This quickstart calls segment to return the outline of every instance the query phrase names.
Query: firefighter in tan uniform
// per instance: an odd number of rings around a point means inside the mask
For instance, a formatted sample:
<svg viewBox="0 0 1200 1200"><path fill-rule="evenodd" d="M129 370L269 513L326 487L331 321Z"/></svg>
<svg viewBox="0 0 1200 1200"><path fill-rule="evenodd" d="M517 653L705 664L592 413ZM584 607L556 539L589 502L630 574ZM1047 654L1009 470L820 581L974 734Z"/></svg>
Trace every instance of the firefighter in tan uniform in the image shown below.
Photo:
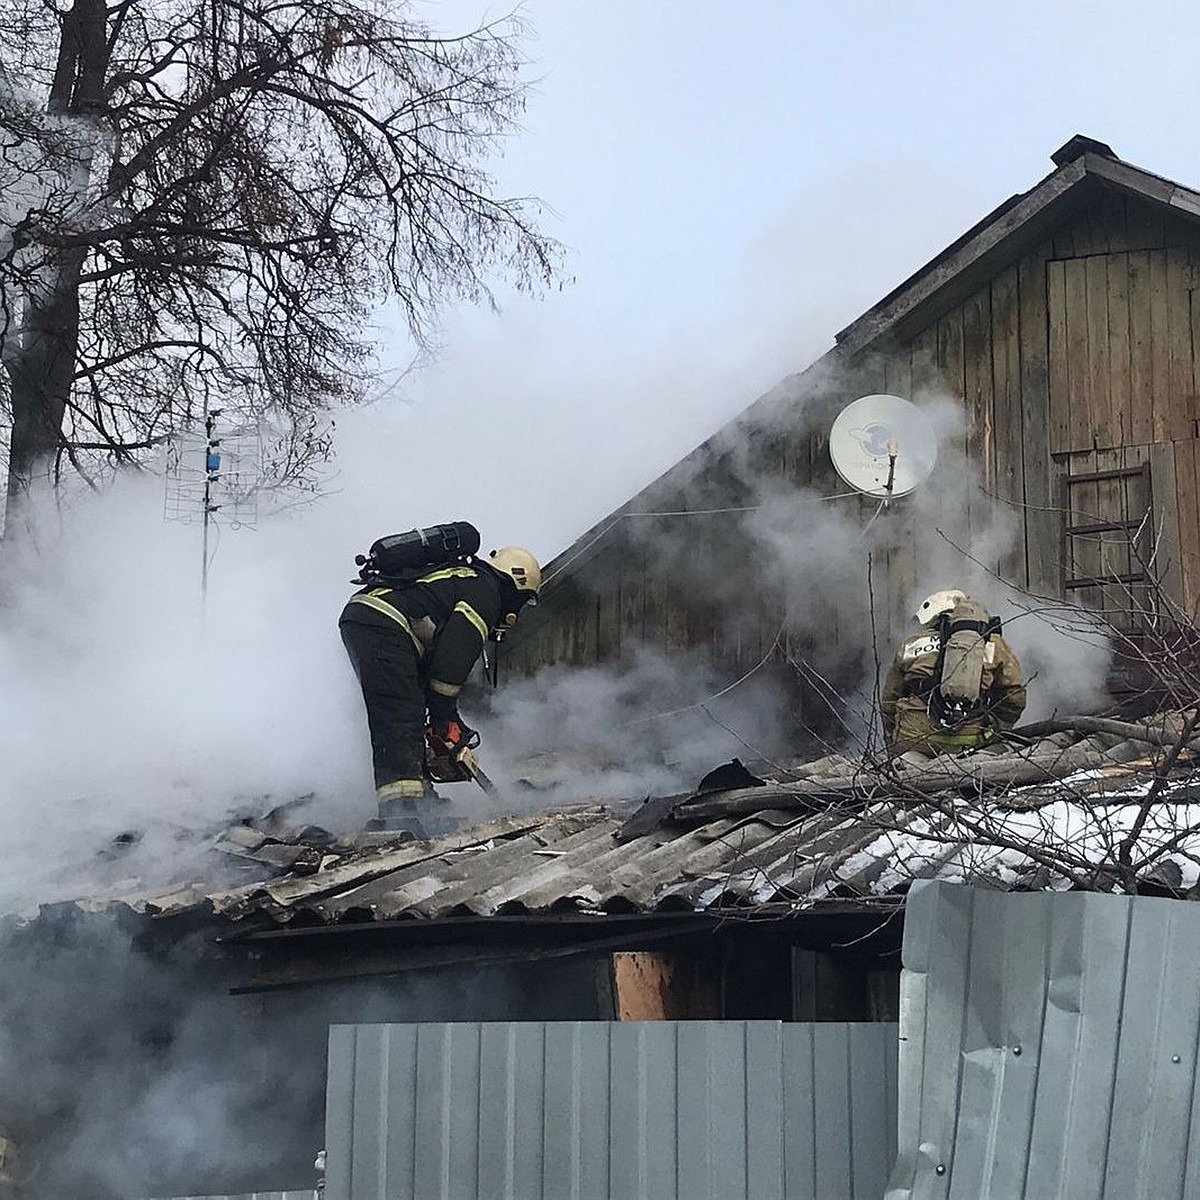
<svg viewBox="0 0 1200 1200"><path fill-rule="evenodd" d="M1017 657L1001 634L999 620L990 617L984 607L959 590L944 590L927 597L915 614L922 627L902 640L885 678L880 702L888 748L895 754L935 755L977 748L1016 724L1025 708L1026 689Z"/></svg>

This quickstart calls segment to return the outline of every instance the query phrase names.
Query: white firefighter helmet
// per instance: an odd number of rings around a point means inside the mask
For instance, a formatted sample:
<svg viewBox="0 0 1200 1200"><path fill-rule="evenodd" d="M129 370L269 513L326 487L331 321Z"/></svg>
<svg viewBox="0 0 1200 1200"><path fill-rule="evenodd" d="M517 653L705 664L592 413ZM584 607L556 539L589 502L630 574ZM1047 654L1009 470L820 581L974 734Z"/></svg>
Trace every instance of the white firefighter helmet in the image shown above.
<svg viewBox="0 0 1200 1200"><path fill-rule="evenodd" d="M914 614L918 622L924 625L932 622L942 615L951 611L961 602L967 598L966 593L956 589L948 589L933 593L923 600Z"/></svg>
<svg viewBox="0 0 1200 1200"><path fill-rule="evenodd" d="M541 569L535 557L526 549L514 546L508 546L490 552L490 567L510 577L519 592L531 593L530 600L536 599L541 586Z"/></svg>

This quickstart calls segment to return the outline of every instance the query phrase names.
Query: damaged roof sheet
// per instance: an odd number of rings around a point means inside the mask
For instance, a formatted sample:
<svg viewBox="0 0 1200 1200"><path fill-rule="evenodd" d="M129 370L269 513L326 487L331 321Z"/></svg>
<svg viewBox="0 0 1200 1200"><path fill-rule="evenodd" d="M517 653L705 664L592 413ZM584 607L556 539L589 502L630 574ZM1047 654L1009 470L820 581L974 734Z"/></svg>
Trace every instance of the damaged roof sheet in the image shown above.
<svg viewBox="0 0 1200 1200"><path fill-rule="evenodd" d="M380 841L380 834L340 840L316 836L310 827L292 838L277 821L269 838L238 834L227 848L280 873L221 891L206 891L199 883L166 895L93 899L88 907L117 903L162 916L207 909L229 921L326 923L563 913L614 914L735 909L799 910L833 900L871 906L903 894L915 879L939 879L1008 889L1129 888L1133 880L1179 894L1196 886L1200 870L1200 790L1191 783L1193 747L1182 751L1163 775L1166 735L1072 731L899 771L830 755L760 785L651 801L632 817L618 806L600 805L510 815L425 841Z"/></svg>

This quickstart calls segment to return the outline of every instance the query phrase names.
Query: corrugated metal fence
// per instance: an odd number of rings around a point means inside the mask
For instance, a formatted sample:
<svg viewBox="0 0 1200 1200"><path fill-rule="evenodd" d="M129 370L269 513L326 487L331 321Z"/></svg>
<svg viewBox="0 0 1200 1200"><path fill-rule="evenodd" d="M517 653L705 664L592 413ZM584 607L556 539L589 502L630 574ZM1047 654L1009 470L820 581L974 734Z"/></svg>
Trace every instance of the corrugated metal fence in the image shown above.
<svg viewBox="0 0 1200 1200"><path fill-rule="evenodd" d="M896 1024L785 1024L777 1022L489 1023L333 1026L330 1039L326 1200L867 1200L879 1200L895 1155Z"/></svg>
<svg viewBox="0 0 1200 1200"><path fill-rule="evenodd" d="M318 1193L314 1188L304 1190L272 1191L245 1193L235 1195L176 1197L171 1200L319 1200Z"/></svg>
<svg viewBox="0 0 1200 1200"><path fill-rule="evenodd" d="M1014 895L942 884L923 884L909 894L904 938L900 1033L899 1157L888 1191L888 1200L979 1200L1002 1197L1006 1200L1179 1200L1200 1195L1200 1106L1197 1102L1197 1052L1200 1041L1200 905L1173 900L1078 893Z"/></svg>

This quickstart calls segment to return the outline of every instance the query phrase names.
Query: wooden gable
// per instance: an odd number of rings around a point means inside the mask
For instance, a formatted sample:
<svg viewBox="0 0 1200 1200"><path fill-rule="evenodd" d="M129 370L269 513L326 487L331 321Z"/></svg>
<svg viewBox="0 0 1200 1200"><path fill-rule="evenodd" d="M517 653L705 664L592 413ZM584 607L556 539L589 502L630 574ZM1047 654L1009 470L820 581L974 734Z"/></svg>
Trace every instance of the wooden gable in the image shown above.
<svg viewBox="0 0 1200 1200"><path fill-rule="evenodd" d="M521 624L506 657L511 667L527 672L551 662L594 663L621 657L635 644L701 652L726 671L744 669L791 644L786 614L766 577L731 606L710 582L722 575L722 556L736 559L736 519L708 511L752 503L738 482L749 470L819 492L839 488L827 452L827 427L838 410L857 395L878 389L918 399L935 393L957 397L965 408L964 450L978 472L979 488L968 502L967 525L983 527L1000 505L1017 517L1011 548L993 567L1010 582L1036 596L1059 598L1104 610L1119 624L1143 619L1155 604L1155 583L1191 617L1200 609L1199 363L1194 280L1200 276L1200 195L1070 142L1058 170L1028 193L1012 199L840 334L837 348L802 375L792 378L584 537L547 569L551 584L535 621ZM879 639L886 645L907 621L906 607L924 569L914 542L900 533L882 557ZM660 517L647 540L648 513L687 512L689 517ZM824 614L836 642L841 612Z"/></svg>

